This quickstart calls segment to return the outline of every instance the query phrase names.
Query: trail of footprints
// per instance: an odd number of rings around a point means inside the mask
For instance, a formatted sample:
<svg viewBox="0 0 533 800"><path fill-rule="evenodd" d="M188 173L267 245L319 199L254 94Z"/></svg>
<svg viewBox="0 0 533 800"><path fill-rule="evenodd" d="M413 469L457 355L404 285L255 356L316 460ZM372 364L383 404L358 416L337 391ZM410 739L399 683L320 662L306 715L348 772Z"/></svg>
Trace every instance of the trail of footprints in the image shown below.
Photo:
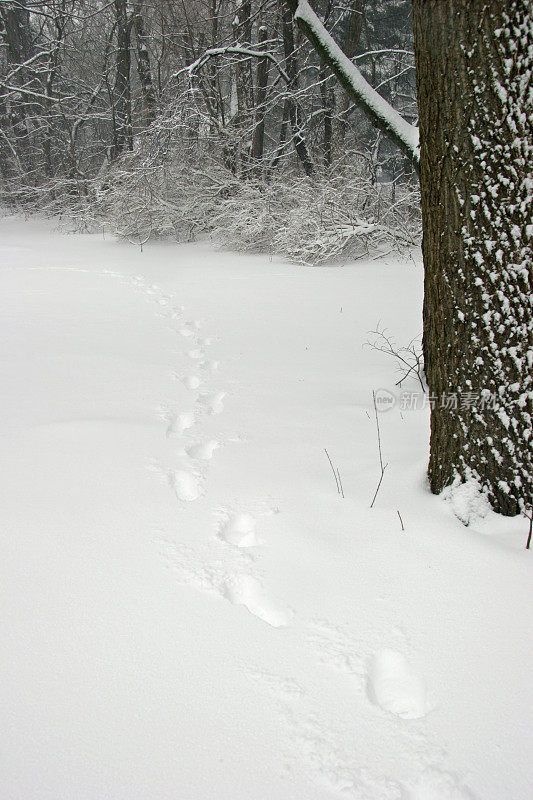
<svg viewBox="0 0 533 800"><path fill-rule="evenodd" d="M160 411L167 439L182 439L183 446L181 462L167 473L167 483L180 505L192 503L205 494L208 462L212 460L221 444L217 439L191 439L205 416L215 416L223 413L226 396L225 391L212 391L208 385L210 379L218 370L218 362L208 359L207 349L213 340L201 336L202 321L184 319L184 306L174 305L172 297L154 285L149 286L139 277L133 280L133 285L146 294L161 307L160 315L166 319L171 329L184 339L187 366L183 373L174 372L173 377L184 385L194 398L191 407L182 409L166 408ZM255 571L256 554L239 557L231 556L231 551L256 550L262 545L256 534L256 518L250 511L221 508L215 511L215 542L210 542L204 550L184 548L169 542L164 543L164 555L178 575L187 584L216 595L237 606L241 606L259 619L275 628L289 625L293 613L268 595ZM214 544L226 547L222 555L214 551Z"/></svg>
<svg viewBox="0 0 533 800"><path fill-rule="evenodd" d="M214 511L214 537L194 548L161 539L161 554L182 583L246 609L252 615L274 628L288 627L294 619L293 611L267 593L256 571L258 555L264 543L257 532L259 517L276 512L265 504L258 504L254 514L247 508L219 508ZM200 337L201 321L184 320L184 307L173 305L173 298L154 285L148 286L142 278L135 278L131 283L157 303L172 330L184 340L188 368L172 375L192 393L191 407L183 409L167 408L160 411L167 439L181 439L183 445L181 462L166 474L169 487L181 507L193 502L205 494L208 464L222 445L218 439L193 438L203 416L223 414L226 392L211 390L208 385L220 364L208 358L206 351L212 340ZM287 726L287 751L295 750L294 763L304 757L313 780L346 797L404 798L404 787L386 778L371 775L363 768L353 765L353 752L339 752L335 732L315 718L306 690L292 679L246 668L248 678L274 695ZM318 662L330 669L338 669L353 676L355 691L389 714L408 719L422 718L432 707L423 681L400 652L390 649L378 649L366 659L358 654L366 649L347 632L320 620L302 624L305 641L315 652ZM471 798L472 794L436 765L441 758L428 754L424 765L430 769L420 777L422 793L407 796L425 797L426 782L434 792L435 800ZM446 784L444 792L439 790L440 783Z"/></svg>

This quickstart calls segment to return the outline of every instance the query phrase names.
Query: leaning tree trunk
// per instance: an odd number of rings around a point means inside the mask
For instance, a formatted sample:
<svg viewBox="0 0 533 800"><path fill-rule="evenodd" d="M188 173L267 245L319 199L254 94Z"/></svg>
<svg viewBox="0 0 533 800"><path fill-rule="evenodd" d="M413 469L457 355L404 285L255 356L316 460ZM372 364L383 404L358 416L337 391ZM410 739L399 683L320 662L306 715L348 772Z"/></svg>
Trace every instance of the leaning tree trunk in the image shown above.
<svg viewBox="0 0 533 800"><path fill-rule="evenodd" d="M531 508L533 491L532 436L533 342L532 291L533 194L531 185L533 98L533 11L529 0L413 0L420 133L425 275L424 329L425 368L432 399L429 477L432 491L438 492L458 479L476 478L487 491L494 509L509 516Z"/></svg>
<svg viewBox="0 0 533 800"><path fill-rule="evenodd" d="M375 90L369 84L358 69L334 40L309 4L308 0L281 0L285 5L284 23L288 11L290 13L321 59L331 70L354 103L364 111L372 123L397 145L418 170L419 158L419 150L418 146L419 134L418 128L408 122ZM285 31L292 32L285 24L283 28L285 52L287 48L285 42ZM291 72L286 60L286 70L291 80Z"/></svg>

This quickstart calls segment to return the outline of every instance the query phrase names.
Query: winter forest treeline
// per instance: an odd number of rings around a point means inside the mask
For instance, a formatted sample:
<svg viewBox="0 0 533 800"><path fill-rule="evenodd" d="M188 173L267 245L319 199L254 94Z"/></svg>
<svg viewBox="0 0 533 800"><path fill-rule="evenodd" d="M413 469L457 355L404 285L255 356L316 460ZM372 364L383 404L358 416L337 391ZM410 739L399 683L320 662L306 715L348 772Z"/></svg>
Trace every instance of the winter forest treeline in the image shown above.
<svg viewBox="0 0 533 800"><path fill-rule="evenodd" d="M0 0L0 195L9 204L69 214L85 226L104 219L118 233L136 241L163 235L185 240L207 235L240 249L271 250L307 264L417 242L420 224L417 180L407 159L356 107L294 23L288 4L280 0L53 0ZM314 5L330 32L374 88L410 122L417 121L410 0L345 0L321 2Z"/></svg>
<svg viewBox="0 0 533 800"><path fill-rule="evenodd" d="M162 236L184 241L207 237L235 249L278 253L303 264L388 252L418 242L422 226L424 267L423 364L431 405L429 483L436 494L459 481L474 481L497 511L509 515L532 512L532 297L533 9L529 0L342 0L335 2L296 0L65 0L5 0L0 3L0 200L13 206L65 214L83 228L106 226L136 244ZM453 405L460 396L470 402Z"/></svg>

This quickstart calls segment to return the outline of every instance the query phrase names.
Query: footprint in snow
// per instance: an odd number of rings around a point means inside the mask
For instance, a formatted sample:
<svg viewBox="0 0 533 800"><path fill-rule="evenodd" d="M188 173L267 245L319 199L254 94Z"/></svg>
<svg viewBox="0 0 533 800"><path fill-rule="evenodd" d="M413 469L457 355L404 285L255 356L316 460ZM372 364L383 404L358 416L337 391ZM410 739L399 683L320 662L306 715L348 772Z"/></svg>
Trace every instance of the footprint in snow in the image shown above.
<svg viewBox="0 0 533 800"><path fill-rule="evenodd" d="M364 683L365 675L365 668L360 655L361 647L360 643L349 629L333 625L327 621L317 619L310 622L308 626L309 631L307 638L315 651L321 663L356 676Z"/></svg>
<svg viewBox="0 0 533 800"><path fill-rule="evenodd" d="M183 337L187 338L194 335L195 331L190 328L190 327L186 326L182 327L179 332Z"/></svg>
<svg viewBox="0 0 533 800"><path fill-rule="evenodd" d="M200 348L196 348L188 352L188 356L192 359L195 360L200 360L204 359L205 355L204 351Z"/></svg>
<svg viewBox="0 0 533 800"><path fill-rule="evenodd" d="M199 320L192 320L188 319L190 320L185 321L185 327L189 329L194 332L196 332L201 328L202 322ZM184 310L183 308L182 306L182 310Z"/></svg>
<svg viewBox="0 0 533 800"><path fill-rule="evenodd" d="M337 796L352 800L375 798L382 800L404 800L403 788L393 778L375 772L364 764L364 759L358 758L357 748L354 753L353 732L347 739L338 725L334 727L314 713L307 715L300 710L291 716L292 740L295 750L294 755L297 764L305 769L315 784L327 790L328 797L333 793ZM429 796L423 800L431 800Z"/></svg>
<svg viewBox="0 0 533 800"><path fill-rule="evenodd" d="M178 499L185 502L191 502L197 499L201 495L199 480L193 473L182 470L178 470L169 474L169 482L175 492Z"/></svg>
<svg viewBox="0 0 533 800"><path fill-rule="evenodd" d="M214 451L220 446L217 440L211 440L204 443L191 446L186 451L190 458L202 460L209 460L213 457Z"/></svg>
<svg viewBox="0 0 533 800"><path fill-rule="evenodd" d="M224 409L224 405L223 401L226 396L226 392L217 392L219 393L202 395L198 402L211 414L215 415L222 413Z"/></svg>
<svg viewBox="0 0 533 800"><path fill-rule="evenodd" d="M227 580L222 590L223 595L234 605L242 605L252 614L275 628L287 626L291 622L292 612L269 598L258 580L251 575L237 575Z"/></svg>
<svg viewBox="0 0 533 800"><path fill-rule="evenodd" d="M195 413L192 411L188 412L183 412L177 415L175 412L167 413L165 419L167 423L167 427L166 434L167 438L176 434L181 435L187 430L193 427L195 423Z"/></svg>
<svg viewBox="0 0 533 800"><path fill-rule="evenodd" d="M215 546L213 542L192 548L175 542L159 539L162 557L174 573L178 581L183 585L188 585L220 600L227 600L223 590L226 584L232 575L245 573L252 566L248 553L237 549L231 552L229 558L227 552L222 553L219 546Z"/></svg>
<svg viewBox="0 0 533 800"><path fill-rule="evenodd" d="M384 710L404 719L417 719L423 717L431 710L432 706L429 701L425 684L421 677L415 672L401 653L390 649L385 649L375 655L371 663L367 678L368 694L370 699Z"/></svg>
<svg viewBox="0 0 533 800"><path fill-rule="evenodd" d="M258 541L256 535L256 521L252 514L245 512L239 513L224 513L223 517L218 529L218 534L219 538L232 545L239 547L252 547L257 545Z"/></svg>
<svg viewBox="0 0 533 800"><path fill-rule="evenodd" d="M245 668L243 671L247 678L254 682L258 686L263 687L279 700L283 702L300 698L306 696L306 691L296 680L272 673L262 669L257 669Z"/></svg>
<svg viewBox="0 0 533 800"><path fill-rule="evenodd" d="M213 361L205 360L199 365L202 369L209 372L214 373L219 369L220 361Z"/></svg>
<svg viewBox="0 0 533 800"><path fill-rule="evenodd" d="M191 376L186 376L182 379L182 383L190 390L195 390L199 388L201 384L201 380L198 376L190 375Z"/></svg>
<svg viewBox="0 0 533 800"><path fill-rule="evenodd" d="M444 771L437 767L430 767L423 772L418 778L414 784L403 785L405 800L476 800L475 796L469 788L453 774Z"/></svg>

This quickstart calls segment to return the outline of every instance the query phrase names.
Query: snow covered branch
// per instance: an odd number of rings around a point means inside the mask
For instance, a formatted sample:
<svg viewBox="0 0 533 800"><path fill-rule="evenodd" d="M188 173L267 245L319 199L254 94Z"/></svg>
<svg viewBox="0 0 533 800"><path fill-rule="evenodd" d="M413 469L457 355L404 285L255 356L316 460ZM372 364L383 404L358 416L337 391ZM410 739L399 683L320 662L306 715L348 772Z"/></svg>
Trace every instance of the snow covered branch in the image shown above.
<svg viewBox="0 0 533 800"><path fill-rule="evenodd" d="M418 171L419 159L419 129L408 122L368 83L359 70L345 54L328 32L319 18L306 0L286 0L296 22L322 59L330 68L355 104L365 112L375 126L391 139L412 162Z"/></svg>
<svg viewBox="0 0 533 800"><path fill-rule="evenodd" d="M174 78L181 73L186 71L190 76L212 58L224 55L239 55L243 56L269 60L276 68L286 83L290 82L289 76L271 53L267 51L239 46L228 46L208 49L198 58L184 69L175 74Z"/></svg>

